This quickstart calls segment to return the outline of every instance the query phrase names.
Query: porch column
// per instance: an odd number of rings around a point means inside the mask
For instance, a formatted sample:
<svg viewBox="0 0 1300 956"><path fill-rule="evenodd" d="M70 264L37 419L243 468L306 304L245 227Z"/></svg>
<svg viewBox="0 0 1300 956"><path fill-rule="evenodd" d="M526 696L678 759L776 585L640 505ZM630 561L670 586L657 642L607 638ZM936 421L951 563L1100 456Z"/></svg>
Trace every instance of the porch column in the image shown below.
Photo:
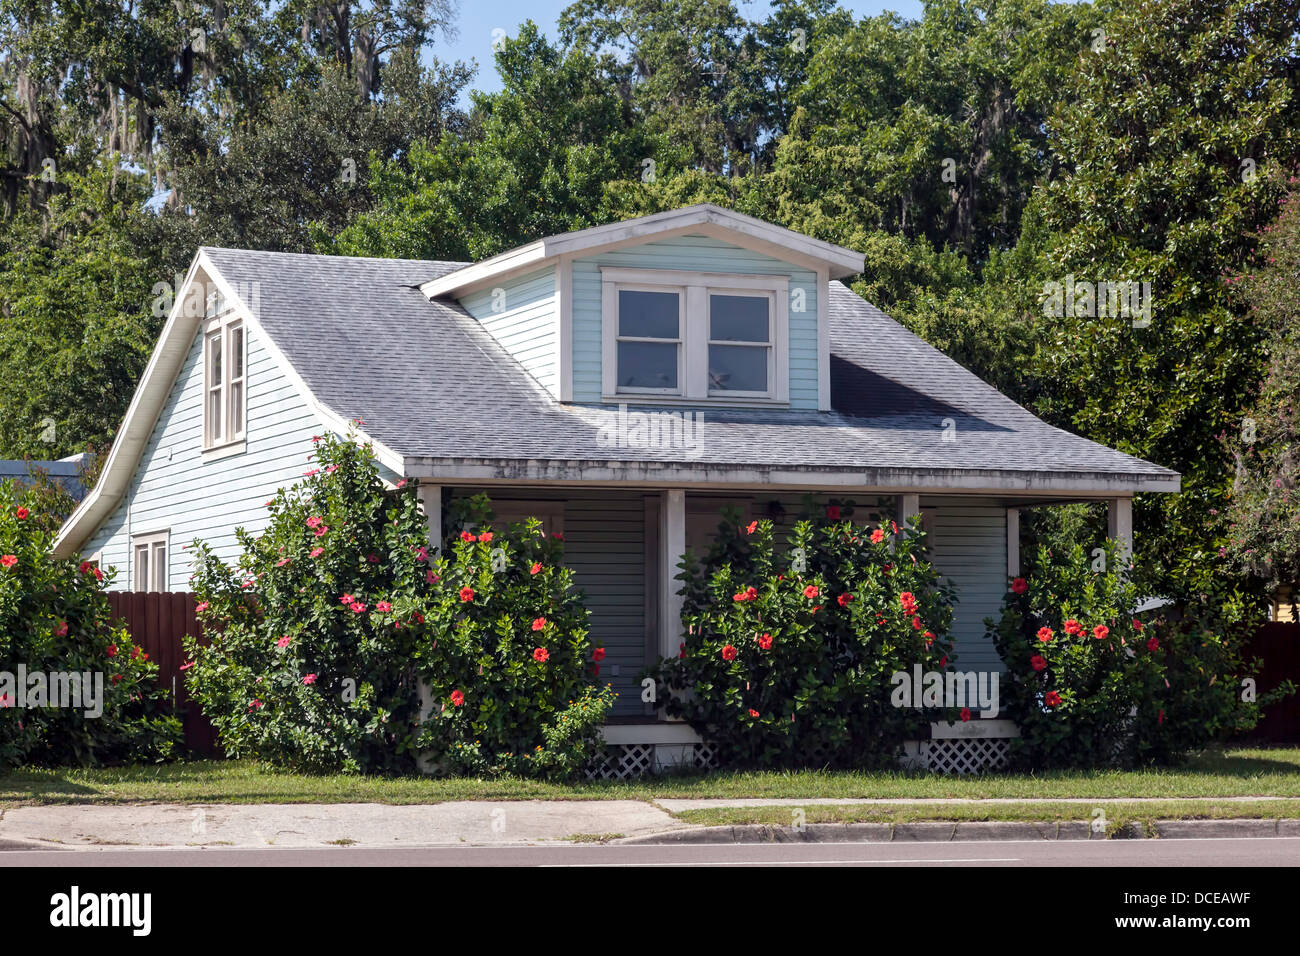
<svg viewBox="0 0 1300 956"><path fill-rule="evenodd" d="M899 524L901 534L902 529L909 527L908 523L912 517L920 513L919 494L903 494L896 496L895 512L897 516L895 520Z"/></svg>
<svg viewBox="0 0 1300 956"><path fill-rule="evenodd" d="M661 497L659 539L659 558L660 656L670 658L677 656L681 639L681 618L684 600L677 592L682 585L675 579L678 564L686 550L686 506L684 489L667 489Z"/></svg>
<svg viewBox="0 0 1300 956"><path fill-rule="evenodd" d="M1125 566L1131 561L1133 553L1133 531L1132 498L1113 498L1108 500L1108 537L1120 542L1123 553Z"/></svg>
<svg viewBox="0 0 1300 956"><path fill-rule="evenodd" d="M428 537L430 553L430 565L432 565L440 549L443 535L441 502L442 496L442 485L420 483L417 490L418 497L425 514L428 527ZM433 713L434 703L431 689L422 678L418 683L420 702L418 721L422 723ZM416 758L417 768L421 773L430 774L434 772L434 766L426 753L421 753Z"/></svg>
<svg viewBox="0 0 1300 956"><path fill-rule="evenodd" d="M421 483L417 491L420 502L425 514L428 525L428 538L431 550L440 549L443 536L441 503L442 495L442 486Z"/></svg>
<svg viewBox="0 0 1300 956"><path fill-rule="evenodd" d="M1013 578L1020 576L1020 537L1019 508L1007 508L1006 513L1006 538L1007 576Z"/></svg>

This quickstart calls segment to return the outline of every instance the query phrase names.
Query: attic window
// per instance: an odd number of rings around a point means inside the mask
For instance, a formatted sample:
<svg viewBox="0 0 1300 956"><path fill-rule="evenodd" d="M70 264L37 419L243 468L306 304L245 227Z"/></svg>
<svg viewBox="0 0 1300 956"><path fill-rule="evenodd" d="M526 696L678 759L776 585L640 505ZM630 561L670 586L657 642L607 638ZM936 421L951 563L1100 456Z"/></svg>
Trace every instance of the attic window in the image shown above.
<svg viewBox="0 0 1300 956"><path fill-rule="evenodd" d="M783 276L733 275L607 268L602 270L604 346L603 379L606 400L727 400L743 402L788 402L786 359L788 348L788 278Z"/></svg>
<svg viewBox="0 0 1300 956"><path fill-rule="evenodd" d="M243 441L245 434L246 396L246 331L242 320L236 317L225 321L217 319L208 322L204 338L204 401L203 444L204 450L228 447Z"/></svg>

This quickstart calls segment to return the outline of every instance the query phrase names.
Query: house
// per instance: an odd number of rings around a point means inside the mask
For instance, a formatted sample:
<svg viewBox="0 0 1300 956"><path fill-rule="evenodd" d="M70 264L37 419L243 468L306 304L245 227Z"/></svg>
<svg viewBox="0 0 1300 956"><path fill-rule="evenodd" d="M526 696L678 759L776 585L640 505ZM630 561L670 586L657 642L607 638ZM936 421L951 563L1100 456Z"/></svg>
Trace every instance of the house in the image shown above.
<svg viewBox="0 0 1300 956"><path fill-rule="evenodd" d="M789 521L805 494L890 502L900 520L921 512L930 531L934 563L960 590L954 628L966 669L1000 668L981 621L998 612L1008 576L1018 573L1018 508L1049 502L1107 501L1113 535L1131 547L1133 494L1178 491L1178 474L1047 425L854 294L841 282L863 271L863 255L707 203L542 239L478 263L370 259L204 248L197 253L95 488L63 528L56 549L119 568L118 586L130 590L185 590L190 571L184 545L202 536L227 560L236 556L235 527L263 528L266 498L302 476L315 434L359 419L389 481L418 477L434 535L440 540L438 499L487 491L502 519L536 516L566 538L566 559L587 596L593 636L607 648L606 672L620 696L606 739L625 748L628 761L704 758L705 751L687 726L655 718L640 697L639 672L660 655L678 652L680 607L672 574L685 547L704 545L723 504ZM989 736L1008 732L1003 721L984 721L961 732Z"/></svg>
<svg viewBox="0 0 1300 956"><path fill-rule="evenodd" d="M12 480L24 485L32 484L35 479L42 477L60 488L78 502L84 498L87 490L82 480L88 456L83 452L57 460L34 460L18 459L0 460L0 481Z"/></svg>

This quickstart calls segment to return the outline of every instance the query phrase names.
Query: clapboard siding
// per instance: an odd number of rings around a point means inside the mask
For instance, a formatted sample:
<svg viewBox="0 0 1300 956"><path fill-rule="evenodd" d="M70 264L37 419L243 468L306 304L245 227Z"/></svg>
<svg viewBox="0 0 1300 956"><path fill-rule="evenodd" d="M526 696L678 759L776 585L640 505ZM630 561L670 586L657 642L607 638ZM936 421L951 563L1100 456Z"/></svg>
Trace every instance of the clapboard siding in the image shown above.
<svg viewBox="0 0 1300 956"><path fill-rule="evenodd" d="M556 302L555 268L550 267L518 277L470 294L461 300L461 305L547 390L558 396L559 388L558 324L559 318Z"/></svg>
<svg viewBox="0 0 1300 956"><path fill-rule="evenodd" d="M167 400L122 502L84 546L83 554L101 553L101 567L117 567L114 589L134 590L129 546L132 535L169 529L169 590L182 591L189 589L190 553L186 546L198 537L211 544L222 561L231 562L240 554L234 528L242 526L255 534L267 525L265 502L281 487L296 483L311 466L312 436L324 430L321 423L269 352L256 329L247 332L247 434L244 452L212 461L201 456L202 416L202 338L197 336Z"/></svg>
<svg viewBox="0 0 1300 956"><path fill-rule="evenodd" d="M817 284L815 272L738 246L702 236L685 236L641 244L573 261L573 397L576 402L599 403L602 399L602 294L600 270L601 266L740 274L788 275L792 292L796 287L804 291L805 310L789 312L789 376L791 408L818 409Z"/></svg>
<svg viewBox="0 0 1300 956"><path fill-rule="evenodd" d="M950 497L922 497L922 509L932 508L930 544L932 561L937 570L956 586L959 602L955 608L952 635L957 641L957 666L963 670L1003 670L1003 665L991 641L986 638L983 620L989 617L996 619L1000 616L1002 599L1006 591L1006 520L1005 505L993 499Z"/></svg>

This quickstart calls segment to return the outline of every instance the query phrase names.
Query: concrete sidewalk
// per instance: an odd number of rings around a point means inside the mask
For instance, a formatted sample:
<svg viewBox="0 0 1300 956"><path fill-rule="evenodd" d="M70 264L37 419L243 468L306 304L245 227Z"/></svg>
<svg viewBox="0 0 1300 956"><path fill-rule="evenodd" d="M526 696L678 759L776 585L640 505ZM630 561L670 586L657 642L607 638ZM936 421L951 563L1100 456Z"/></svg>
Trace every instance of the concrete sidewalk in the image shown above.
<svg viewBox="0 0 1300 956"><path fill-rule="evenodd" d="M826 823L795 826L750 825L701 827L678 822L670 813L705 807L930 802L961 804L1060 802L1051 800L925 801L742 798L727 800L662 800L654 804L638 800L552 801L458 801L427 805L345 804L153 804L21 806L0 811L0 849L90 850L117 847L295 847L352 846L390 848L460 845L494 846L568 841L577 839L662 844L786 842L949 842L975 840L1094 840L1107 838L1084 821L1053 823L1005 822ZM1167 838L1284 837L1300 840L1300 820L1226 820L1159 821L1150 832L1135 823L1114 836L1122 838L1163 837ZM1256 798L1217 798L1247 806ZM1079 801L1104 805L1106 800Z"/></svg>
<svg viewBox="0 0 1300 956"><path fill-rule="evenodd" d="M10 808L0 813L0 845L9 848L82 848L116 846L233 846L238 847L350 845L393 847L459 844L502 844L558 841L579 835L635 837L685 827L666 812L640 800L599 801L469 801L399 806L380 804L217 804L53 805Z"/></svg>

